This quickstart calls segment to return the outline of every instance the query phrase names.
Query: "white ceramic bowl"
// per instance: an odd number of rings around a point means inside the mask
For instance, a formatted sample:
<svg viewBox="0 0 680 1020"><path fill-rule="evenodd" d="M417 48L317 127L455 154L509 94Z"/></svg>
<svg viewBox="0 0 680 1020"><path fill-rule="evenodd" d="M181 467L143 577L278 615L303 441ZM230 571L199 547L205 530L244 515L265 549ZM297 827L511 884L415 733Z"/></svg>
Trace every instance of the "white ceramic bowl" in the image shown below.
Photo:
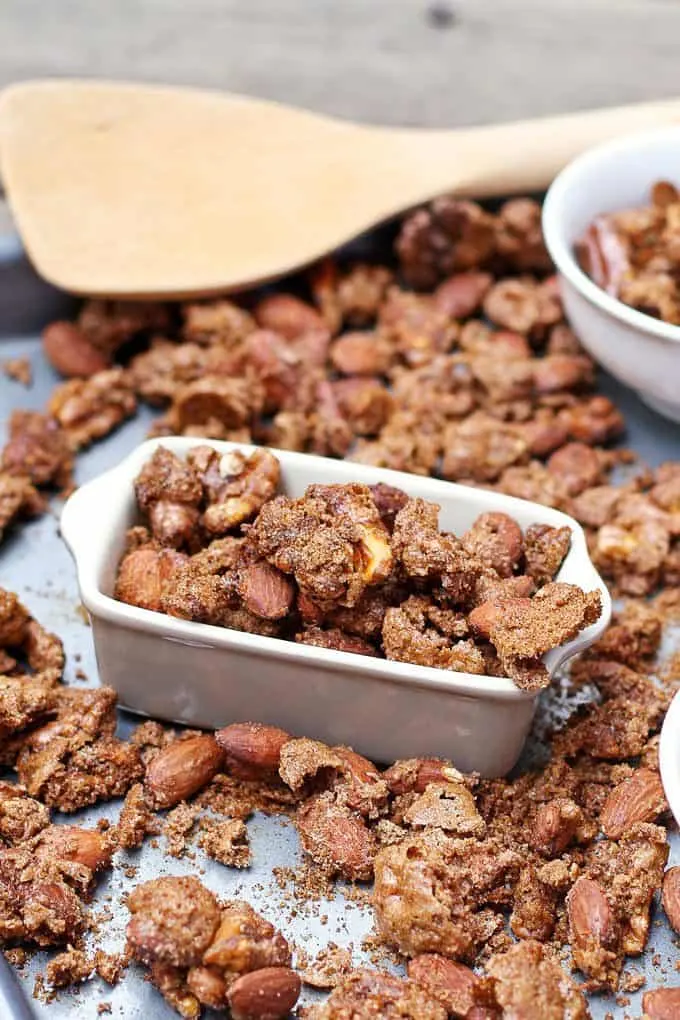
<svg viewBox="0 0 680 1020"><path fill-rule="evenodd" d="M601 289L580 269L574 254L574 244L598 214L649 204L651 186L661 178L680 185L680 126L665 129L623 137L591 149L570 163L557 177L548 191L543 208L543 229L547 247L558 271L565 310L584 347L615 377L636 391L644 402L665 416L680 422L680 327L668 324L627 306Z"/></svg>
<svg viewBox="0 0 680 1020"><path fill-rule="evenodd" d="M510 679L446 671L319 648L180 619L128 605L112 598L117 566L123 550L125 530L139 519L133 488L134 477L160 444L183 457L198 440L174 437L145 442L116 467L78 489L67 502L61 516L61 531L75 558L82 601L90 614L101 681L117 689L123 706L143 714L203 727L218 727L234 721L255 720L281 726L292 733L350 745L378 762L390 762L400 757L439 756L451 758L460 768L498 777L511 769L519 756L535 710L537 694L519 690ZM494 509L508 513L524 528L535 522L572 528L572 543L558 579L601 591L603 607L601 618L571 641L543 657L551 675L561 662L591 644L607 626L611 612L610 596L590 560L583 532L577 521L551 508L488 491L352 463L274 450L282 465L281 491L299 498L309 484L358 481L368 484L383 481L441 505L440 526L457 533L465 531L480 513ZM206 441L219 452L254 450L242 444Z"/></svg>
<svg viewBox="0 0 680 1020"><path fill-rule="evenodd" d="M680 827L680 692L677 692L672 700L663 723L660 737L659 754L659 761L661 777L666 797L676 822Z"/></svg>

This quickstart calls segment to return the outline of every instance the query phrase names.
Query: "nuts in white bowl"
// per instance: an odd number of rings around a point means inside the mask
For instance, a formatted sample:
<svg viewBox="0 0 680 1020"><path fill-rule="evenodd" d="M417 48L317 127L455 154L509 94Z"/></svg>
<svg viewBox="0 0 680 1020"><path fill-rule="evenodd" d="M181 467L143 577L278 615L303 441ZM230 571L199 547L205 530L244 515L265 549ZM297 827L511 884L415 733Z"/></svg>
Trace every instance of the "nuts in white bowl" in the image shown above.
<svg viewBox="0 0 680 1020"><path fill-rule="evenodd" d="M60 528L76 559L82 601L90 613L101 680L116 689L124 706L147 715L207 727L256 718L295 733L313 732L326 742L347 744L379 761L434 755L450 758L462 769L493 777L507 773L517 760L534 714L538 689L522 690L507 676L468 673L280 639L181 618L115 599L117 568L126 545L126 530L139 522L134 482L160 445L183 459L197 444L196 439L175 437L143 443L119 466L77 490L64 507ZM281 490L294 499L302 498L308 486L385 483L441 507L440 528L462 535L481 514L491 511L508 514L523 530L534 524L571 529L571 542L555 580L599 593L600 617L542 656L548 679L563 661L586 648L602 634L610 619L611 603L607 589L590 561L583 531L575 520L553 509L493 492L381 469L285 451L274 451L281 470ZM224 455L237 450L248 456L257 448L211 440L201 443Z"/></svg>
<svg viewBox="0 0 680 1020"><path fill-rule="evenodd" d="M596 284L579 265L574 247L600 215L648 205L651 188L660 179L680 184L680 126L623 137L589 150L569 164L557 177L548 191L543 208L543 228L546 245L557 268L565 311L585 348L616 378L636 391L643 401L666 417L680 422L680 326L667 322L629 306Z"/></svg>

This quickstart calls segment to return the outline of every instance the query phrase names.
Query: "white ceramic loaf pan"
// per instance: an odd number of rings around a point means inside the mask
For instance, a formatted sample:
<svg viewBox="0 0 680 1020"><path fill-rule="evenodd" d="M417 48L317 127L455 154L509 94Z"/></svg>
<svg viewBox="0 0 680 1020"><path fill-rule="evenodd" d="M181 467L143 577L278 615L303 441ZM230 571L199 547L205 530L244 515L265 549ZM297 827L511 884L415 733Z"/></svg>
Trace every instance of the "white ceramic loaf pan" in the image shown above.
<svg viewBox="0 0 680 1020"><path fill-rule="evenodd" d="M134 477L160 444L183 457L199 440L175 437L145 442L116 467L78 489L65 504L61 519L61 531L75 558L82 600L91 618L101 682L116 688L123 706L138 713L200 727L215 728L236 721L254 720L281 726L292 733L350 745L378 763L414 756L442 756L452 759L459 768L491 777L508 773L519 756L534 713L537 695L519 690L510 679L480 676L370 658L178 619L121 603L112 597L117 566L123 550L126 529L139 520L133 489ZM384 482L441 505L440 527L460 535L480 513L492 510L509 513L524 528L535 522L572 528L572 544L558 579L602 592L602 618L565 645L548 653L544 660L551 675L561 662L589 645L601 634L610 619L611 605L608 592L590 560L580 524L556 510L492 492L398 472L285 451L274 451L282 466L281 491L298 498L310 483ZM215 450L252 452L254 447L208 440Z"/></svg>

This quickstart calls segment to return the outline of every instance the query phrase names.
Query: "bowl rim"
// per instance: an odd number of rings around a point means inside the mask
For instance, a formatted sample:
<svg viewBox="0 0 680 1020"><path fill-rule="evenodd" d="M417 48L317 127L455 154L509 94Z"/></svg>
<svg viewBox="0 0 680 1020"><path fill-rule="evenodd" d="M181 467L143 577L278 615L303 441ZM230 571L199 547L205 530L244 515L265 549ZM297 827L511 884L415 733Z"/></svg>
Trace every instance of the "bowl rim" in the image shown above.
<svg viewBox="0 0 680 1020"><path fill-rule="evenodd" d="M665 128L628 134L590 148L568 163L554 179L545 196L542 212L542 227L545 243L551 258L558 270L583 297L609 315L638 331L672 343L680 343L680 326L668 323L631 307L609 294L599 286L581 269L570 246L566 241L562 227L564 210L574 189L583 186L583 178L589 171L596 172L602 157L618 153L625 156L640 145L674 137L680 141L680 125ZM651 174L649 186L657 179Z"/></svg>
<svg viewBox="0 0 680 1020"><path fill-rule="evenodd" d="M99 496L114 500L124 486L130 487L137 472L157 447L163 445L181 455L195 445L209 445L221 452L241 451L249 453L258 448L251 444L173 436L147 439L131 451L114 467L81 486L70 496L62 509L60 524L61 533L75 561L82 602L94 618L163 638L201 647L228 648L258 656L295 660L337 671L368 673L387 682L443 690L469 697L507 702L535 700L541 691L518 688L510 678L450 671L438 668L371 657L262 636L196 621L184 620L121 602L102 591L98 577L104 547L110 547L110 537L101 538L97 547L97 534L87 524ZM539 517L547 518L557 525L567 524L572 530L571 554L585 575L581 583L599 588L602 598L602 610L599 619L564 644L546 653L548 670L551 677L564 661L588 647L602 635L611 617L611 598L607 587L590 559L583 530L578 522L561 511L500 493L488 493L499 503L498 508L510 513L519 504L537 507ZM331 461L340 475L357 476L354 480L382 481L404 488L416 480L434 488L433 499L443 486L450 487L450 498L469 492L479 497L485 490L436 479L428 479L383 468L374 468L348 461ZM329 458L266 447L284 462L301 465L313 475L315 461L328 462Z"/></svg>
<svg viewBox="0 0 680 1020"><path fill-rule="evenodd" d="M665 716L661 729L659 747L659 768L665 795L676 822L680 825L680 691L677 691L672 699Z"/></svg>

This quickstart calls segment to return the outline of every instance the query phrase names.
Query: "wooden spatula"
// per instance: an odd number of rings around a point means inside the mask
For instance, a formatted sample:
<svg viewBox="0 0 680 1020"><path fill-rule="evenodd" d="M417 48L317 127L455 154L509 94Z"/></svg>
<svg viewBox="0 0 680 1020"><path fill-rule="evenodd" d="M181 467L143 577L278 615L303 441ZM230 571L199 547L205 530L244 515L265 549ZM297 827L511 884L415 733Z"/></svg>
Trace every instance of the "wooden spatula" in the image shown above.
<svg viewBox="0 0 680 1020"><path fill-rule="evenodd" d="M13 85L0 96L0 168L16 222L35 267L48 281L75 293L137 298L212 295L273 278L309 262L391 215L445 191L478 197L544 188L568 160L591 144L620 133L680 122L680 99L480 128L444 131L375 128L341 121L257 99L205 91L107 82L50 80Z"/></svg>

